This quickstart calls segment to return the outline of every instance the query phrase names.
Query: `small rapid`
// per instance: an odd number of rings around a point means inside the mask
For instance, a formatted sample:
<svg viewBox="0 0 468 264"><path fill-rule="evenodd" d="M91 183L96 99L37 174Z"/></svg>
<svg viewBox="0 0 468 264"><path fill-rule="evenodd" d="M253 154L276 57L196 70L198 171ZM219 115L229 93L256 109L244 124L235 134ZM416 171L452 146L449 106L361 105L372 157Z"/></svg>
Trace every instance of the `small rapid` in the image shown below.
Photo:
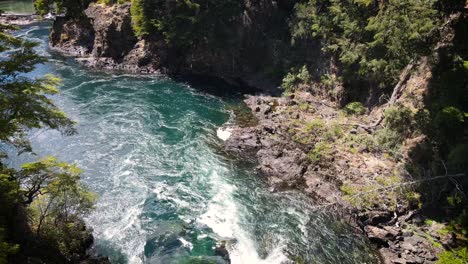
<svg viewBox="0 0 468 264"><path fill-rule="evenodd" d="M39 66L30 76L52 73L62 78L61 94L52 99L77 123L78 135L63 137L57 131L35 130L30 134L33 147L39 155L54 155L65 161L77 163L83 170L83 181L99 196L94 212L85 219L93 229L95 238L94 253L109 256L112 263L229 263L224 252L228 252L232 264L279 263L378 263L365 239L355 234L342 220L330 214L312 210L313 202L299 191L271 193L261 177L255 173L255 164L249 161L232 160L221 153L223 139L229 136L230 130L218 130L233 117L227 106L240 104L240 97L221 93L214 95L206 89L193 87L162 77L149 77L92 71L81 67L72 60L50 52L47 46L48 23L23 28L18 34L26 38L39 42L38 52L50 58L50 62ZM26 161L34 157L21 156Z"/></svg>

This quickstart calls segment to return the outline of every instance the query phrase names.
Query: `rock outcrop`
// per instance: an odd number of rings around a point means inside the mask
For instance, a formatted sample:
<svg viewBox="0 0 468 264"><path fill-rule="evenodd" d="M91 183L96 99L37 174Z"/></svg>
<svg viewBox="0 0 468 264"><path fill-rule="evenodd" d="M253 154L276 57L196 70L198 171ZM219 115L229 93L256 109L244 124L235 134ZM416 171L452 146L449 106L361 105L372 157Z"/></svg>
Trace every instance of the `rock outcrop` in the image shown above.
<svg viewBox="0 0 468 264"><path fill-rule="evenodd" d="M334 103L342 103L337 97L334 102L324 99L323 93L297 92L289 97L249 96L245 101L258 120L258 124L250 127L233 127L232 134L225 144L227 151L243 158L249 152L258 162L257 171L270 182L272 191L279 191L290 188L300 189L316 199L318 207L338 207L355 217L355 224L376 244L386 263L434 263L438 250L428 238L428 234L436 243L449 244L452 239L448 236L438 236L422 221L422 217L410 204L395 202L393 209L386 206L394 198L384 197L358 197L368 187L381 187L391 183L380 176L391 176L398 168L399 162L384 155L374 155L368 146L362 146L355 142L340 146L338 142L333 142L327 162L322 163L310 162L316 143L302 144L293 139L290 131L295 121L307 122L319 119L346 127L346 133L358 140L365 140L368 133L362 126L354 125L340 118L341 113ZM258 1L244 0L245 12L235 22L236 27L231 29L232 41L221 50L206 43L198 43L182 50L167 43L158 32L140 39L134 36L131 26L130 4L107 6L93 4L85 11L86 17L78 20L60 17L55 20L51 36L51 46L67 54L78 57L80 61L89 66L103 69L122 70L138 73L161 73L173 75L190 75L215 77L237 86L250 86L270 91L274 90L278 83L270 74L267 69L289 67L287 62L291 56L309 58L308 65L314 65L312 75L321 76L324 69L333 68L323 57L318 46L314 47L312 42L303 48L299 42L293 51L289 45L290 37L286 31L272 32L269 27L281 8L292 8L291 1ZM416 109L421 108L430 77L430 67L428 60L422 59L413 75L408 80L400 102ZM406 141L403 159L407 158L411 148L421 146L424 141L424 136ZM383 113L383 108L376 107L364 121L370 123ZM345 194L346 185L362 190L356 194ZM353 204L353 199L368 200L366 205L359 208Z"/></svg>
<svg viewBox="0 0 468 264"><path fill-rule="evenodd" d="M54 23L51 34L51 45L55 50L60 51L67 55L78 57L81 62L88 66L102 69L123 70L134 73L162 73L171 75L192 76L200 76L206 78L220 79L234 86L245 86L257 88L271 92L276 91L283 74L273 74L273 69L278 72L289 70L289 63L293 58L314 59L310 63L323 64L319 47L301 46L299 42L293 49L291 44L285 9L292 9L291 1L255 1L245 0L244 6L245 12L237 17L226 26L227 38L222 45L213 41L199 41L189 46L182 47L171 44L164 40L164 36L156 31L149 35L137 39L132 29L130 9L130 3L107 6L99 4L91 4L85 11L85 16L79 19L75 19L64 17L57 17ZM283 26L271 28L271 24L278 20L284 21ZM320 64L316 69L323 68Z"/></svg>
<svg viewBox="0 0 468 264"><path fill-rule="evenodd" d="M7 13L3 13L1 14L0 15L0 24L12 25L17 26L22 26L31 25L31 24L40 22L43 19L39 16L34 14L32 15L15 14Z"/></svg>
<svg viewBox="0 0 468 264"><path fill-rule="evenodd" d="M289 97L247 96L245 102L258 121L258 125L246 127L237 126L231 127L232 133L225 143L226 149L242 158L249 152L257 161L259 174L270 183L272 192L288 189L301 189L317 202L317 211L333 207L348 216L350 224L360 229L378 249L386 264L397 263L435 263L437 256L441 249L433 245L450 243L450 235L440 235L424 222L421 212L402 202L397 202L395 209L387 207L381 197L374 195L364 198L376 203L365 206L356 206L353 195L345 195L341 189L345 182L353 182L354 186L363 186L377 188L381 185L372 186L367 184L380 176L390 177L398 166L398 161L374 154L365 149L357 150L358 146L350 146L356 149L356 153L350 153L346 146L340 146L341 142L336 142L329 160L317 163L312 162L307 155L312 150L293 139L290 132L293 123L299 120L315 120L320 118L332 122L340 118L340 112L328 102L304 92L297 92ZM368 133L359 128L350 128L345 132L354 135ZM313 111L300 110L304 102L313 107ZM366 196L365 192L357 195Z"/></svg>

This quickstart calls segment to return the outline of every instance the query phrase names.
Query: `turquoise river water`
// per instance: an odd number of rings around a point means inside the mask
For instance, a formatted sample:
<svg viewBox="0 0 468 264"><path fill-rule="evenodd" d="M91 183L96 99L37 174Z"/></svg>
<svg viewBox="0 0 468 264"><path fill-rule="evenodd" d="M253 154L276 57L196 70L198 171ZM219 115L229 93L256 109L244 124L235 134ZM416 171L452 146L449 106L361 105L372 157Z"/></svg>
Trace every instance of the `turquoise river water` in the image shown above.
<svg viewBox="0 0 468 264"><path fill-rule="evenodd" d="M221 90L226 87L196 88L161 77L149 77L97 72L82 68L73 61L50 52L48 48L49 24L41 24L24 28L17 34L40 43L37 51L51 60L48 64L39 65L31 77L52 73L62 78L61 94L53 99L77 124L78 135L63 137L57 131L37 130L30 132L34 150L40 155L55 155L66 161L76 163L84 170L83 181L99 195L95 210L85 219L94 232L95 240L94 253L109 256L112 263L228 263L215 251L216 245L224 243L234 264L279 263L378 263L366 240L355 234L339 219L325 212L314 212L311 208L314 203L298 191L272 193L254 170L254 164L231 160L221 154L222 142L217 136L217 129L227 122L232 122L232 113L227 109L240 103L240 96L222 92L214 93L208 91ZM16 166L32 157L21 156L10 165Z"/></svg>

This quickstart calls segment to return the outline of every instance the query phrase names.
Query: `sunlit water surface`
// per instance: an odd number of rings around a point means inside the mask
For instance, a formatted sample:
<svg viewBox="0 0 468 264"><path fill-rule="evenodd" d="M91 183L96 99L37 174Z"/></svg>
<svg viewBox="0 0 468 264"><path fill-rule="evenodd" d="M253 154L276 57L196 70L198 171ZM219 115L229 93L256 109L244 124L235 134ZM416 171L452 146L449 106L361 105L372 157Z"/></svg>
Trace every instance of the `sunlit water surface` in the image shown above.
<svg viewBox="0 0 468 264"><path fill-rule="evenodd" d="M7 12L18 14L30 14L34 13L34 9L33 2L32 0L4 0L0 1L0 10Z"/></svg>
<svg viewBox="0 0 468 264"><path fill-rule="evenodd" d="M54 131L33 131L31 138L34 148L39 155L55 155L66 161L76 163L84 170L83 181L99 195L95 210L87 219L87 223L94 229L96 253L109 256L113 263L227 263L216 251L216 245L224 243L229 252L232 263L282 263L290 259L304 263L376 263L376 259L363 238L356 235L338 219L327 214L309 210L314 203L298 192L269 193L268 188L254 172L254 166L227 159L220 152L222 141L216 137L216 130L226 122L232 122L232 115L226 108L240 101L239 97L208 93L208 89L198 89L160 77L146 77L94 72L81 68L71 60L50 53L47 47L48 24L26 27L20 32L22 36L41 43L38 52L52 59L45 65L40 65L32 75L37 76L50 72L62 77L61 94L53 99L77 123L78 135L65 137ZM218 91L226 87L213 87ZM23 156L21 162L31 158Z"/></svg>

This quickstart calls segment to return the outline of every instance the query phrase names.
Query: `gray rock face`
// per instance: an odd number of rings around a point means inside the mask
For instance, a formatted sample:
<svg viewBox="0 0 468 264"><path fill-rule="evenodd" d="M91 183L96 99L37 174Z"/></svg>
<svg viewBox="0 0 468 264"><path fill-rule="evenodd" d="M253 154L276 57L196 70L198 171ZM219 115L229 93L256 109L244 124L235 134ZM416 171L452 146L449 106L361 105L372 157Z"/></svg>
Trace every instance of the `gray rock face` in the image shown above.
<svg viewBox="0 0 468 264"><path fill-rule="evenodd" d="M328 173L327 168L309 162L306 153L307 149L303 149L287 136L287 120L279 112L287 110L293 103L291 98L280 98L260 96L248 96L245 101L258 121L258 125L246 128L236 127L231 136L225 143L226 149L242 157L250 153L258 162L258 170L270 183L272 192L290 188L302 189L310 196L317 200L318 204L331 204L347 209L353 214L350 204L343 197L340 191L334 183L327 180ZM391 211L382 209L361 212L357 215L359 219L358 223L370 241L377 245L385 264L398 263L433 263L437 258L437 251L425 237L423 231L414 225L421 222L422 216L416 211L401 210ZM339 167L338 173L345 173L351 169L345 160L338 160L333 162ZM451 244L451 239L447 236L447 244ZM296 113L289 113L290 117L294 117ZM355 175L360 175L358 170Z"/></svg>
<svg viewBox="0 0 468 264"><path fill-rule="evenodd" d="M259 122L258 126L254 127L240 128L235 128L230 138L226 141L225 146L228 151L238 153L242 156L249 152L255 157L258 162L257 170L263 175L267 177L274 190L279 190L285 188L297 187L299 184L304 182L304 174L307 170L308 164L308 159L304 152L290 143L282 134L281 122L272 121L279 117L274 115L273 108L280 103L276 99L270 98L268 102L257 100L257 97L247 97L246 102L253 111Z"/></svg>
<svg viewBox="0 0 468 264"><path fill-rule="evenodd" d="M111 7L104 7L100 5L92 5L87 9L85 11L85 15L89 18L94 30L94 35L95 35L93 47L91 54L95 57L104 57L111 58L119 63L133 48L137 41L132 28L131 25L130 3L119 5L115 5Z"/></svg>
<svg viewBox="0 0 468 264"><path fill-rule="evenodd" d="M92 51L95 34L92 28L92 26L88 20L72 21L67 18L63 17L56 17L50 33L50 43L52 48L60 51L65 53L70 56L83 57L88 55Z"/></svg>
<svg viewBox="0 0 468 264"><path fill-rule="evenodd" d="M370 240L375 242L379 244L388 244L388 241L394 237L394 235L384 229L379 228L374 226L366 226L364 229L367 235Z"/></svg>
<svg viewBox="0 0 468 264"><path fill-rule="evenodd" d="M253 87L275 93L280 80L272 81L271 74L266 69L276 68L280 69L289 56L299 56L321 65L316 68L321 69L325 67L325 60L319 59L321 53L317 43L313 43L306 48L299 45L292 47L290 41L286 15L293 7L294 1L258 1L244 0L245 12L240 13L227 21L223 28L226 32L226 44L221 45L215 40L210 39L196 40L192 45L180 47L175 44L167 43L164 39L163 34L155 30L151 35L138 38L134 35L131 24L130 3L107 6L92 3L85 11L85 17L76 20L68 18L60 17L54 22L53 31L51 35L51 46L58 50L75 57L87 57L86 65L91 67L129 71L137 73L152 73L159 72L167 74L200 76L221 79L232 85ZM272 22L278 23L283 20L284 27L271 27Z"/></svg>

